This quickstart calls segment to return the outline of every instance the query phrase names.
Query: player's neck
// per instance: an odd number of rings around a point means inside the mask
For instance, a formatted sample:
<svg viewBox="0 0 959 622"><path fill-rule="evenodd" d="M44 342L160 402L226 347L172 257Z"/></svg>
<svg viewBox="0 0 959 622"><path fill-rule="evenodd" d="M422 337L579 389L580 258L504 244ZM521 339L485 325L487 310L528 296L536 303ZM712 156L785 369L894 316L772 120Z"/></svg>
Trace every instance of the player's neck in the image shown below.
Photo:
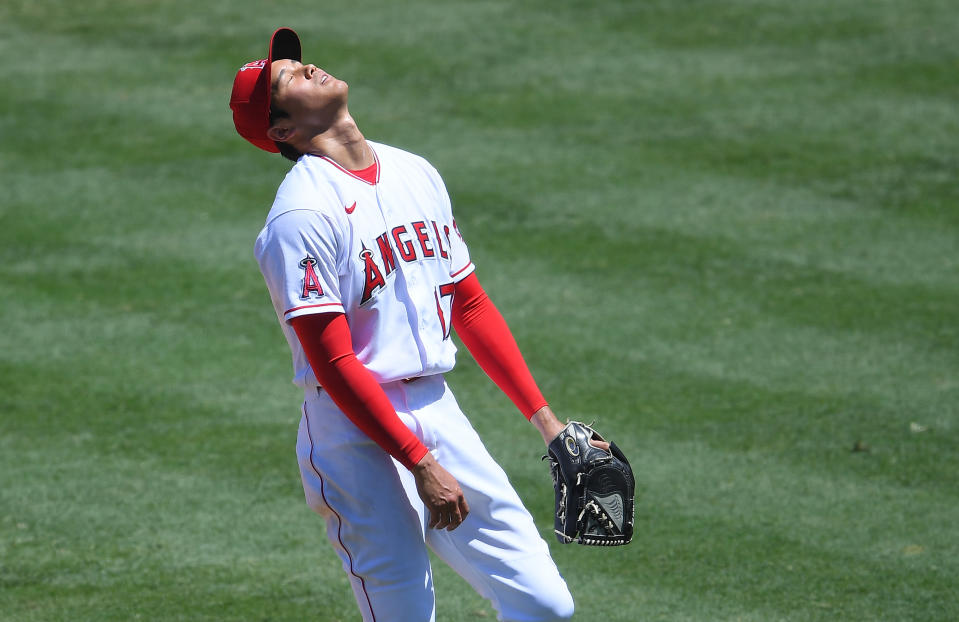
<svg viewBox="0 0 959 622"><path fill-rule="evenodd" d="M346 113L325 131L313 137L306 152L327 157L348 170L359 170L370 166L374 161L372 152L365 139L350 115Z"/></svg>

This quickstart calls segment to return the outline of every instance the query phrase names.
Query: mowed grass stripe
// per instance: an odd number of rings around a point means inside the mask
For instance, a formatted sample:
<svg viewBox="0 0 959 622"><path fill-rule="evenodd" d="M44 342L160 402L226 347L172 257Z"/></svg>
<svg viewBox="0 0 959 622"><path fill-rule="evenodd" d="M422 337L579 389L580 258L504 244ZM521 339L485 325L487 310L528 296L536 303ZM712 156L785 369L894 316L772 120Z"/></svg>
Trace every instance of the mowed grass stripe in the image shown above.
<svg viewBox="0 0 959 622"><path fill-rule="evenodd" d="M573 314L604 313L605 307L628 306L630 297L654 299L661 291L673 299L686 297L687 308L675 319L690 318L677 326L682 331L697 330L696 322L708 308L718 319L743 317L747 324L771 318L799 327L811 327L826 331L873 334L886 343L904 343L950 362L955 360L957 332L950 320L959 310L959 295L951 291L919 285L879 285L837 273L751 255L748 249L720 240L646 228L616 239L594 226L583 224L570 231L554 228L547 235L523 241L503 235L483 250L500 264L521 261L527 274L538 266L540 274L556 284L571 283L584 288L580 301L569 310ZM628 335L631 327L642 328L624 316L620 325Z"/></svg>
<svg viewBox="0 0 959 622"><path fill-rule="evenodd" d="M865 586L875 581L887 585L896 593L932 593L945 588L954 573L949 518L955 505L927 491L867 482L855 477L837 477L838 471L820 475L781 463L760 452L736 456L706 448L700 443L673 443L647 449L649 477L662 483L658 491L671 491L650 502L649 511L660 516L651 522L658 526L698 522L704 525L702 540L686 551L665 540L650 538L680 558L675 561L676 572L688 572L691 566L703 566L716 572L714 587L734 599L739 582L760 601L779 599L765 590L764 582L803 585L804 590L783 595L786 603L801 609L803 599L832 601L835 608L854 603L860 611L854 617L873 619L896 619L909 611L891 598L880 606ZM944 615L955 607L944 601L933 605L930 611ZM736 565L745 561L753 567L739 579ZM921 504L930 511L921 511L913 504ZM916 569L925 568L927 572L917 576ZM652 529L665 537L660 526Z"/></svg>
<svg viewBox="0 0 959 622"><path fill-rule="evenodd" d="M597 185L545 189L530 196L527 205L503 204L508 196L518 203L513 193L497 191L466 197L481 223L489 211L513 223L536 227L571 226L585 222L603 228L609 236L626 238L637 229L667 229L687 236L715 238L726 244L735 244L752 255L845 274L880 284L923 283L946 290L955 290L959 260L952 251L958 241L954 228L889 212L868 201L835 198L828 193L782 183L718 173L693 173L655 162L624 179L619 171L589 171L586 177Z"/></svg>
<svg viewBox="0 0 959 622"><path fill-rule="evenodd" d="M16 589L24 609L6 608L18 620L80 619L127 620L136 615L164 620L234 620L281 615L284 619L308 617L320 601L330 613L349 619L355 606L332 550L324 545L322 530L299 499L296 483L287 473L243 478L224 469L221 477L207 477L191 469L170 469L168 465L145 456L122 458L101 456L93 462L87 453L80 458L67 458L52 466L48 455L24 455L31 467L18 469L18 475L49 482L46 486L6 486L3 496L16 507L29 507L31 512L18 512L7 551L14 561L3 566L3 581L8 589ZM88 479L70 486L79 471ZM19 503L18 493L30 496L30 504ZM28 566L16 561L30 559Z"/></svg>

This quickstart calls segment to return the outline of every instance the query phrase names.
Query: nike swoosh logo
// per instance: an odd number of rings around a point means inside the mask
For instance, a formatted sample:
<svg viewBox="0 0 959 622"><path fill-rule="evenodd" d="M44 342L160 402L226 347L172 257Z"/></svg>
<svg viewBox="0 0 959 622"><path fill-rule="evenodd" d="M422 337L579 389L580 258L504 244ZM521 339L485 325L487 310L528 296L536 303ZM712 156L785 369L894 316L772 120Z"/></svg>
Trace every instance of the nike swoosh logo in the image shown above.
<svg viewBox="0 0 959 622"><path fill-rule="evenodd" d="M352 214L354 211L356 207L356 202L352 202L354 203L350 206L344 208L347 214Z"/></svg>

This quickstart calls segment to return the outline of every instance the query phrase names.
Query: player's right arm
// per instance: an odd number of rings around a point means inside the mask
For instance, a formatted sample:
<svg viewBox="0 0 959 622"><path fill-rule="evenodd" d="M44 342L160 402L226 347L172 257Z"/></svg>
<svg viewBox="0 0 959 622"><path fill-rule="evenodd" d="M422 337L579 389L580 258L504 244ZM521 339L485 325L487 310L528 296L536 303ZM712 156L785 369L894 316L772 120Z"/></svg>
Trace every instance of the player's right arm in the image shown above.
<svg viewBox="0 0 959 622"><path fill-rule="evenodd" d="M429 528L452 530L459 526L468 514L469 508L458 482L441 466L412 432L403 424L385 393L373 376L355 356L348 324L343 313L315 313L294 317L290 321L317 379L334 402L355 425L382 448L412 472L420 496L429 512Z"/></svg>

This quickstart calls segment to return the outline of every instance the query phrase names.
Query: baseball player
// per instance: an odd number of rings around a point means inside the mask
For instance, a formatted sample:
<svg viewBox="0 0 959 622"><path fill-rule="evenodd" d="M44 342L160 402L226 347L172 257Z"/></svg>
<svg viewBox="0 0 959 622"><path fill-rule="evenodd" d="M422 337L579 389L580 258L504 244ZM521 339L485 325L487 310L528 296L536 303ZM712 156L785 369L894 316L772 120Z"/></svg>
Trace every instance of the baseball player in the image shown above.
<svg viewBox="0 0 959 622"><path fill-rule="evenodd" d="M442 375L453 368L456 348L449 336L454 329L480 365L549 442L563 429L534 382L504 320L481 288L441 177L424 158L364 138L347 109L348 85L314 65L301 63L301 43L293 30L282 28L273 33L267 58L244 64L236 74L231 99L236 129L249 143L297 162L282 181L254 250L293 359L294 381L305 393L296 449L307 503L325 519L328 538L341 559L364 620L410 622L434 620L434 596L427 545L490 602L502 620L566 620L573 615L573 600L526 508L461 411Z"/></svg>

